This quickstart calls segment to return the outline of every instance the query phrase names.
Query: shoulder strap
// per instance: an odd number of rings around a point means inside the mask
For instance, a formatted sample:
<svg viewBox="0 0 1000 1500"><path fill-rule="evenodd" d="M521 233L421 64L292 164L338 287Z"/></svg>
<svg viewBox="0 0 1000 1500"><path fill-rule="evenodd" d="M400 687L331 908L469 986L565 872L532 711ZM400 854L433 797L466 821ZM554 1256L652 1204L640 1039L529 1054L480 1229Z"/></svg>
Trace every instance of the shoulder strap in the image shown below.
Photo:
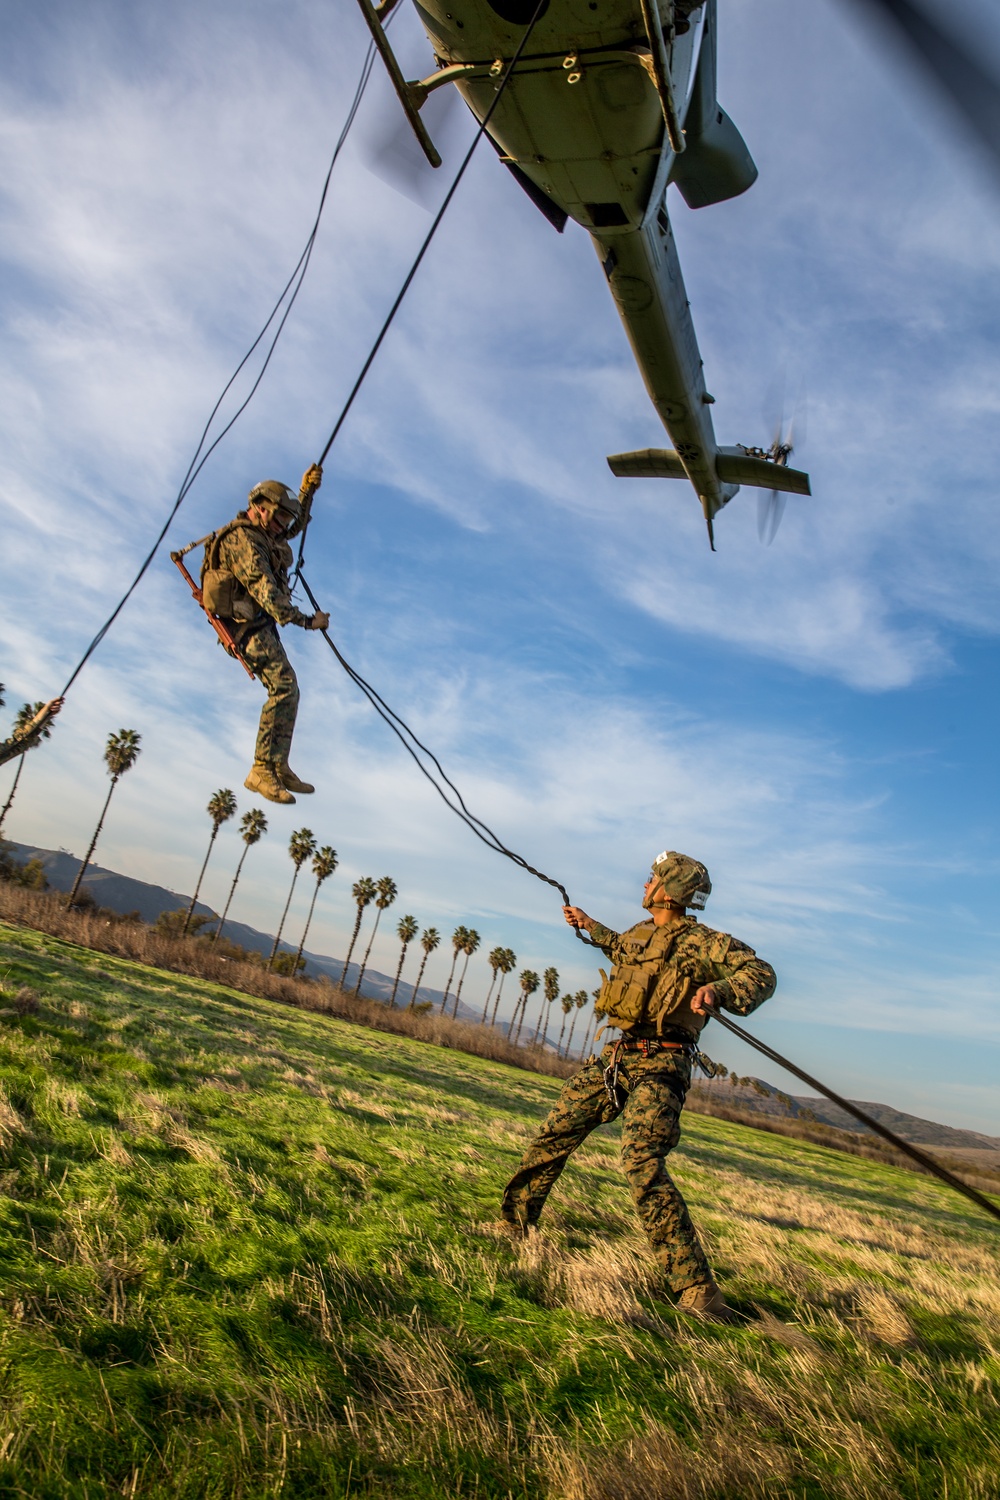
<svg viewBox="0 0 1000 1500"><path fill-rule="evenodd" d="M219 550L222 540L236 530L240 529L253 528L253 523L246 517L237 517L219 530L211 534L207 541L204 560L203 571L217 570L219 565Z"/></svg>

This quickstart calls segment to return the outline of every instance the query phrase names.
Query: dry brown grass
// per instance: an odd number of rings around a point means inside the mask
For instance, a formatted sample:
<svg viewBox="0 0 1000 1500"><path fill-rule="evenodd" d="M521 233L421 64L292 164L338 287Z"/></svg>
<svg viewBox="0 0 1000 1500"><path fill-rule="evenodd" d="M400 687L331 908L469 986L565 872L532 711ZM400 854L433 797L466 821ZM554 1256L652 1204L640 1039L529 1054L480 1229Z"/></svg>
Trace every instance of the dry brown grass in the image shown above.
<svg viewBox="0 0 1000 1500"><path fill-rule="evenodd" d="M552 1051L527 1044L516 1047L507 1041L501 1030L451 1019L435 1012L417 1013L351 995L330 981L285 977L220 954L203 938L177 938L163 934L144 924L119 921L102 912L69 910L61 894L37 892L0 881L0 919L32 928L95 951L105 952L157 968L200 977L241 991L389 1033L496 1061L547 1076L569 1077L579 1065L579 1059L558 1059ZM924 1169L878 1138L796 1118L765 1115L727 1106L698 1088L697 1082L688 1095L687 1110L917 1172ZM935 1157L958 1175L989 1194L1000 1190L1000 1168L934 1150ZM21 1012L37 1009L37 996L29 988L7 993L0 984L0 1003Z"/></svg>
<svg viewBox="0 0 1000 1500"><path fill-rule="evenodd" d="M0 920L41 931L74 944L161 969L191 975L246 993L379 1030L551 1076L567 1077L578 1063L558 1058L550 1051L529 1045L513 1046L499 1029L458 1021L434 1012L419 1013L354 996L330 981L283 977L252 963L239 962L218 953L205 939L168 937L141 923L115 921L105 913L70 910L59 893L39 893L0 881Z"/></svg>

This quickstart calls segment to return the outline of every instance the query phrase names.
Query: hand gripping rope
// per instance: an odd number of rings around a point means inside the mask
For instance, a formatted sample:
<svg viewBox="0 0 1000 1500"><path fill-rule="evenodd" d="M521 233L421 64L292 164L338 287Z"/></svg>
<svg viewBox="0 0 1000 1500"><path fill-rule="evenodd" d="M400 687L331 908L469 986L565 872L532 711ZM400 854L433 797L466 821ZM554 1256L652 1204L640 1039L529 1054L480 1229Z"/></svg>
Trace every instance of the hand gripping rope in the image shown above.
<svg viewBox="0 0 1000 1500"><path fill-rule="evenodd" d="M372 71L375 53L374 44L369 43L354 95L328 167L314 220L301 255L264 324L233 372L213 406L176 497L161 529L130 585L84 651L63 688L61 698L65 697L87 662L105 637L152 563L176 515L209 457L246 409L260 385L302 286L310 263L326 201L334 168L353 124ZM263 361L249 392L230 419L209 445L205 447L209 432L227 394L267 334L277 317L278 321Z"/></svg>
<svg viewBox="0 0 1000 1500"><path fill-rule="evenodd" d="M61 697L45 707L51 716L117 618L149 568L171 524L206 461L245 410L262 381L308 270L334 167L355 118L372 69L375 48L370 43L348 115L333 153L314 221L301 256L261 330L234 371L213 408L167 519L128 589L86 649L66 683ZM564 906L571 904L566 888L503 844L493 831L469 810L461 794L432 753L401 718L344 658L327 630L321 632L345 672L362 691L448 807L485 844L560 893ZM713 1018L760 1053L823 1095L1000 1222L1000 1209L984 1195L947 1170L942 1165L799 1068L717 1010ZM322 465L333 445L459 185L500 98L548 0L540 0L530 22L451 185L352 388L319 458ZM208 447L204 445L223 400L277 317L278 322L260 370L245 400ZM320 607L303 573L305 538L310 516L306 514L295 572L315 611ZM576 927L576 937L591 946L597 946ZM423 762L422 755L432 763L433 771Z"/></svg>

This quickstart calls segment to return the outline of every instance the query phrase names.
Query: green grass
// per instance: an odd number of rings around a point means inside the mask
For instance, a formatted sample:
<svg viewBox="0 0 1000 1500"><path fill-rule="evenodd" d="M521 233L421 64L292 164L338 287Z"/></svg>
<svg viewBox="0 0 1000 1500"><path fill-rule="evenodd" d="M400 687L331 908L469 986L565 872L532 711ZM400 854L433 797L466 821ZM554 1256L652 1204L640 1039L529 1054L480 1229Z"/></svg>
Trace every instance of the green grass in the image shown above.
<svg viewBox="0 0 1000 1500"><path fill-rule="evenodd" d="M598 1131L560 1181L541 1235L515 1247L494 1226L500 1188L557 1092L557 1081L76 948L43 934L0 925L0 1144L0 1390L0 1496L311 1497L544 1497L553 1500L637 1500L641 1497L988 1497L1000 1494L996 1401L1000 1372L1000 1312L994 1228L929 1179L704 1116L689 1116L675 1168L731 1298L749 1319L738 1329L685 1323L665 1299L617 1168L616 1131ZM38 1013L18 1015L8 997L22 984L39 993Z"/></svg>

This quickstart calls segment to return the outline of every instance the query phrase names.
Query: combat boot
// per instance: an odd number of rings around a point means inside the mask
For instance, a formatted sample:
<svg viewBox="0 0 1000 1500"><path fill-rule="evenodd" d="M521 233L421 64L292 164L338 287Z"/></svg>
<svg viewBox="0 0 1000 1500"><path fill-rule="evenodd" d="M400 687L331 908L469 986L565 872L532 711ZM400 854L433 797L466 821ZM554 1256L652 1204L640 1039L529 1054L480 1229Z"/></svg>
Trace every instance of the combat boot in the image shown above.
<svg viewBox="0 0 1000 1500"><path fill-rule="evenodd" d="M737 1316L726 1303L722 1291L713 1281L685 1288L679 1295L676 1305L679 1311L704 1321L731 1323L737 1321Z"/></svg>
<svg viewBox="0 0 1000 1500"><path fill-rule="evenodd" d="M292 771L287 761L276 761L274 769L277 777L283 787L288 791L303 794L312 794L315 790L314 785L303 781Z"/></svg>
<svg viewBox="0 0 1000 1500"><path fill-rule="evenodd" d="M276 773L275 768L268 763L255 761L244 783L247 789L260 795L271 802L282 804L294 804L296 799L284 786Z"/></svg>

